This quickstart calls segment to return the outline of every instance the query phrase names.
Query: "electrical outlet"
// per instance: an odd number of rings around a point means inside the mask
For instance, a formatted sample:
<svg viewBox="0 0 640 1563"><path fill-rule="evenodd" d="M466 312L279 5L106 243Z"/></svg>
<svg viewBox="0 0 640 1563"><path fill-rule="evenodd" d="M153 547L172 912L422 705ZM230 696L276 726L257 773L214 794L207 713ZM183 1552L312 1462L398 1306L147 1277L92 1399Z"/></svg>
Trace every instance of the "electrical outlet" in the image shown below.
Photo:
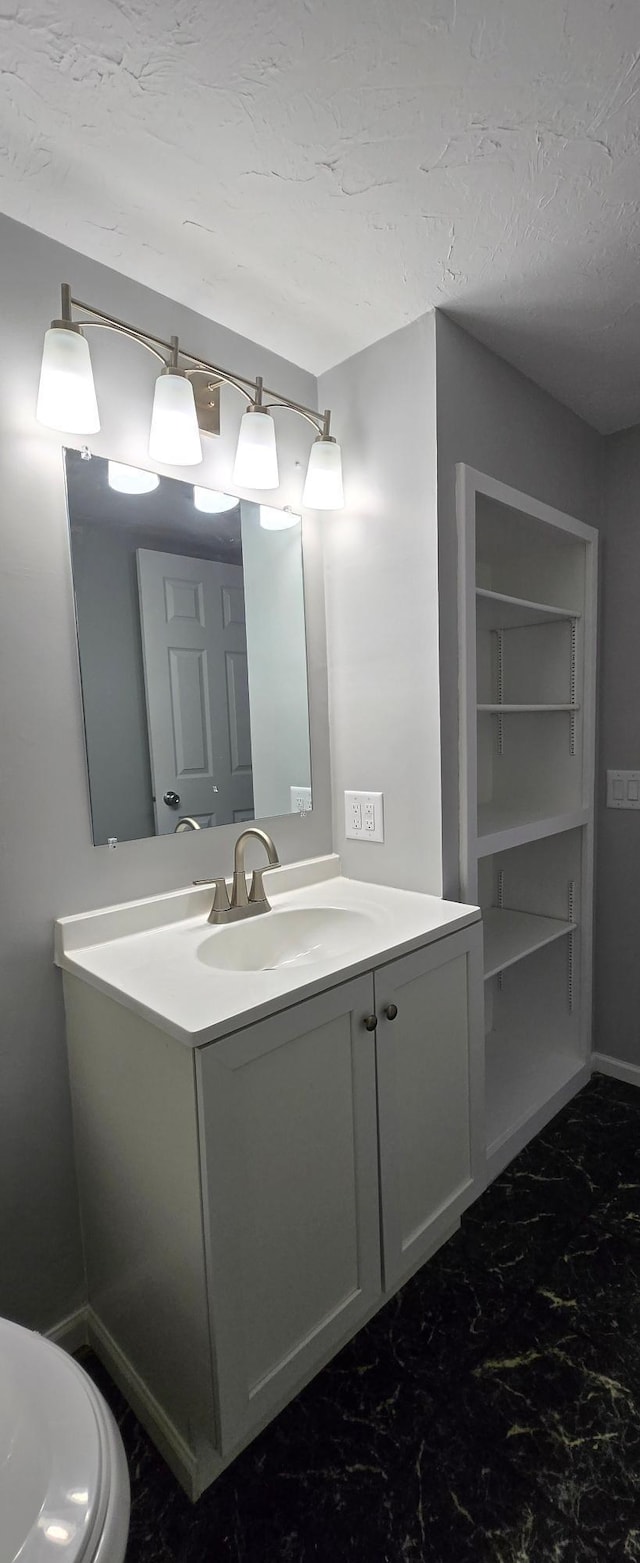
<svg viewBox="0 0 640 1563"><path fill-rule="evenodd" d="M312 792L310 786L292 786L290 788L290 809L291 813L304 813L312 810Z"/></svg>
<svg viewBox="0 0 640 1563"><path fill-rule="evenodd" d="M348 839L363 840L381 843L384 839L383 794L379 792L357 792L345 791L345 831Z"/></svg>

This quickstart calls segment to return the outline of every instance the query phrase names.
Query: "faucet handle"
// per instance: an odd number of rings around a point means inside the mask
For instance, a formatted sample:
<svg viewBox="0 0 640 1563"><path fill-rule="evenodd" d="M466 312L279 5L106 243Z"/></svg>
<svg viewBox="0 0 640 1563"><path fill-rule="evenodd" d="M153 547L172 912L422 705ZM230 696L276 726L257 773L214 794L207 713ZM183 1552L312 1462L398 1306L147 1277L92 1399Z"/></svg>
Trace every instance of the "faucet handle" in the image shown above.
<svg viewBox="0 0 640 1563"><path fill-rule="evenodd" d="M225 877L218 877L211 879L200 879L193 881L193 885L215 885L213 902L209 914L208 921L215 923L227 920L230 910L230 904L227 887L227 883Z"/></svg>
<svg viewBox="0 0 640 1563"><path fill-rule="evenodd" d="M212 913L227 913L230 909L230 902L227 888L226 877L215 878L215 889Z"/></svg>
<svg viewBox="0 0 640 1563"><path fill-rule="evenodd" d="M249 903L253 905L257 903L261 904L265 910L271 910L270 904L267 898L263 881L263 876L264 870L254 869L252 875L251 884L249 894Z"/></svg>
<svg viewBox="0 0 640 1563"><path fill-rule="evenodd" d="M229 911L229 900L226 879L225 877L210 878L198 879L193 881L194 886L209 885L215 886L213 906L213 910L220 911Z"/></svg>

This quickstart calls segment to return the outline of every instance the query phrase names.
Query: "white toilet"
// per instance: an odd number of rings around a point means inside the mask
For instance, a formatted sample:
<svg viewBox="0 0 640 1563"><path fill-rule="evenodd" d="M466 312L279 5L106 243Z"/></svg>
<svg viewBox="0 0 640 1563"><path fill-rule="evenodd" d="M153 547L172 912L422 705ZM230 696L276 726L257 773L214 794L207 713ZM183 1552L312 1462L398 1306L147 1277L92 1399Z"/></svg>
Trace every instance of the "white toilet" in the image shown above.
<svg viewBox="0 0 640 1563"><path fill-rule="evenodd" d="M103 1563L124 1563L130 1508L129 1480L123 1446L113 1415L89 1377L74 1359L42 1336L0 1318L0 1558L6 1563Z"/></svg>

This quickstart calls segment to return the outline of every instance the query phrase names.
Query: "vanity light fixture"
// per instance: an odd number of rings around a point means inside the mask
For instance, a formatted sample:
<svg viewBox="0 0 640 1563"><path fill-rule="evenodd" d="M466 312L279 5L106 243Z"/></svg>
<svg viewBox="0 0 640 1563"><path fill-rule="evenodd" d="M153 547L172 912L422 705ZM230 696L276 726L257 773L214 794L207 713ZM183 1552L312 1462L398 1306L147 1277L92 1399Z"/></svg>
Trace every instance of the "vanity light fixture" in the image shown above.
<svg viewBox="0 0 640 1563"><path fill-rule="evenodd" d="M268 531L277 531L291 528L300 522L301 518L299 514L292 512L290 508L280 509L268 506L260 505L259 509L260 515L260 527Z"/></svg>
<svg viewBox="0 0 640 1563"><path fill-rule="evenodd" d="M242 417L240 427L233 472L233 481L241 487L264 490L274 489L279 486L279 477L275 425L270 412L263 404L263 380L258 376L256 397Z"/></svg>
<svg viewBox="0 0 640 1563"><path fill-rule="evenodd" d="M200 486L194 484L193 493L193 501L196 509L206 514L219 514L227 512L236 507L239 502L237 497Z"/></svg>
<svg viewBox="0 0 640 1563"><path fill-rule="evenodd" d="M327 421L327 433L323 432L315 439L311 449L303 493L303 504L310 508L331 510L343 508L344 503L341 452L336 440L329 434Z"/></svg>
<svg viewBox="0 0 640 1563"><path fill-rule="evenodd" d="M96 433L101 429L89 348L81 326L72 321L70 287L62 285L61 317L54 319L45 334L36 413L38 421L61 432L80 434Z"/></svg>
<svg viewBox="0 0 640 1563"><path fill-rule="evenodd" d="M108 460L108 483L110 488L117 492L132 495L139 495L151 492L157 489L160 481L157 473L110 460Z"/></svg>
<svg viewBox="0 0 640 1563"><path fill-rule="evenodd" d="M172 338L170 363L164 367L156 381L149 441L149 459L169 465L187 466L201 464L203 456L193 387L188 377L188 371L179 368L179 338Z"/></svg>
<svg viewBox="0 0 640 1563"><path fill-rule="evenodd" d="M260 376L253 380L231 373L182 348L176 336L166 341L72 297L69 285L63 283L61 316L46 331L36 415L40 422L59 431L78 435L98 432L100 422L88 344L83 332L89 327L101 327L136 340L160 361L161 370L155 386L149 445L149 460L167 465L188 466L202 462L201 434L218 435L221 386L230 385L246 399L247 407L242 417L234 466L234 481L239 487L263 491L278 488L279 477L274 414L279 408L291 410L311 424L315 433L303 492L303 504L316 509L339 509L343 504L340 448L330 431L330 410L321 414L276 391L266 389ZM81 311L84 318L74 321L73 310Z"/></svg>

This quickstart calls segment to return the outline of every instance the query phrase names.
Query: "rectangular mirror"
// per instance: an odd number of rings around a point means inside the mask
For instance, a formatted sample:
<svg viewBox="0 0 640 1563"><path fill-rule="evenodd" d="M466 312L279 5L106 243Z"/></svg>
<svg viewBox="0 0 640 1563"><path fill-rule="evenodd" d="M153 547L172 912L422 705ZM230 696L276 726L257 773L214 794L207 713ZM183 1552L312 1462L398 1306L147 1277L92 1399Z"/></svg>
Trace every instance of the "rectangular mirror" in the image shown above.
<svg viewBox="0 0 640 1563"><path fill-rule="evenodd" d="M94 845L287 814L311 808L311 774L301 524L298 516L161 476L149 492L134 491L150 474L74 450L65 451L69 527Z"/></svg>

